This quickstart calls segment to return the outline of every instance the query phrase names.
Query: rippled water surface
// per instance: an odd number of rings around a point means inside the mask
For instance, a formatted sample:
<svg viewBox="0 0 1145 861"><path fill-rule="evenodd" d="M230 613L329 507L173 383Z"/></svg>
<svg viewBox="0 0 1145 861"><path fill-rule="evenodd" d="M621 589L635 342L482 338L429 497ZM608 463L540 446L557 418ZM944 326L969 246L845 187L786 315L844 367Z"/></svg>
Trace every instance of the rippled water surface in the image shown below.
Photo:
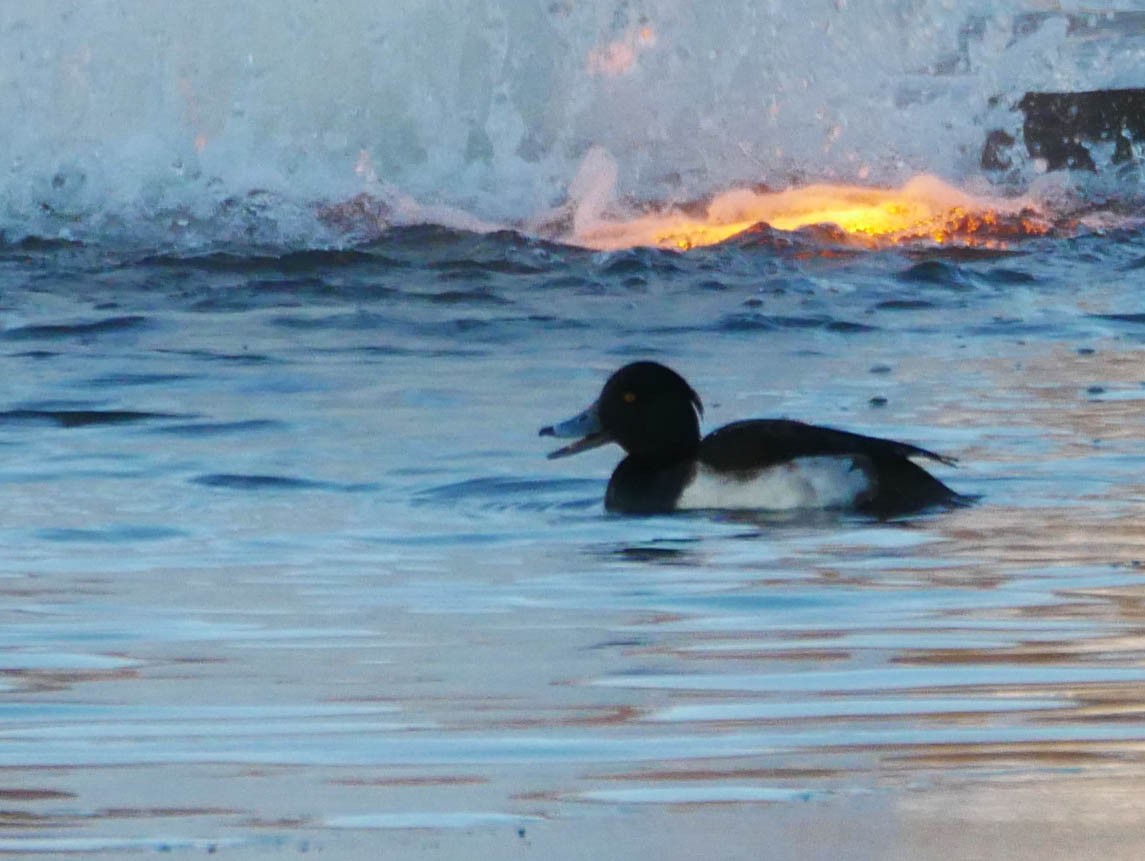
<svg viewBox="0 0 1145 861"><path fill-rule="evenodd" d="M682 254L647 250L598 255L501 234L481 236L417 227L356 251L149 257L33 241L0 251L0 511L0 851L107 855L170 850L238 856L326 851L331 857L376 857L377 849L458 857L578 857L568 836L594 829L601 846L657 845L665 857L696 857L717 833L743 847L767 836L763 809L783 808L792 834L838 809L931 823L954 807L981 825L1058 811L1073 829L1143 821L1139 788L1145 737L1145 362L1145 240L1139 231L1031 242L1008 253L900 252L822 255L743 242ZM683 372L705 399L708 429L741 417L784 415L908 440L959 458L961 468L935 471L978 505L886 523L845 516L631 518L605 515L600 502L616 448L551 463L536 429L585 407L611 369L635 357L656 357Z"/></svg>

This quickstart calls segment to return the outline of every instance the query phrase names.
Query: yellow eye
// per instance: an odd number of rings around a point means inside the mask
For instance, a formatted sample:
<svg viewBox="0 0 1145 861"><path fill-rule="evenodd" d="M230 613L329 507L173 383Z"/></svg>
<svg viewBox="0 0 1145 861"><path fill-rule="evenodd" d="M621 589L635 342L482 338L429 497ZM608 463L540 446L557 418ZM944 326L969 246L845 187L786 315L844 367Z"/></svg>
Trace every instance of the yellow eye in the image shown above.
<svg viewBox="0 0 1145 861"><path fill-rule="evenodd" d="M626 392L623 396L624 401L629 404L634 403L637 399L636 393L630 392Z"/></svg>

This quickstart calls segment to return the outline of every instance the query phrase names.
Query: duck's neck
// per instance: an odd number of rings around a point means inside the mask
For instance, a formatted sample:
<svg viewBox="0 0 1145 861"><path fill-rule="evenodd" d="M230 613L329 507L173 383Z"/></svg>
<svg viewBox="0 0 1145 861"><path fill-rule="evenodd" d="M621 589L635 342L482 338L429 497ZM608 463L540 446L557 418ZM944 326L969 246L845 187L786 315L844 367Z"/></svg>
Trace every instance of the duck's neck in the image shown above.
<svg viewBox="0 0 1145 861"><path fill-rule="evenodd" d="M699 453L701 441L699 421L691 405L686 404L686 414L666 417L658 416L657 420L644 422L629 433L618 434L617 440L631 458L650 466L661 467L695 460Z"/></svg>

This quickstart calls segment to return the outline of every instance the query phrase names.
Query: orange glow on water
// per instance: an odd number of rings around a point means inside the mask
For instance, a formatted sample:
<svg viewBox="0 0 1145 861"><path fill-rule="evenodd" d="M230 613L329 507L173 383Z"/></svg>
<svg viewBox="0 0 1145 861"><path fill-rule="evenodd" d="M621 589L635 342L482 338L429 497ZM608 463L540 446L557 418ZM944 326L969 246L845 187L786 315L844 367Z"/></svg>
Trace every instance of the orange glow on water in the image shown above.
<svg viewBox="0 0 1145 861"><path fill-rule="evenodd" d="M933 177L920 176L897 189L822 184L776 192L733 190L714 197L701 215L674 210L642 215L626 220L601 218L575 232L570 241L598 250L614 250L639 246L685 249L717 244L762 223L782 232L829 224L844 244L872 249L906 243L1000 247L1018 237L1045 235L1051 228L1026 202L971 196Z"/></svg>
<svg viewBox="0 0 1145 861"><path fill-rule="evenodd" d="M592 76L618 77L630 73L636 67L639 54L656 45L656 34L652 27L646 24L640 27L630 29L619 38L613 41L596 45L588 53L585 60L586 71Z"/></svg>

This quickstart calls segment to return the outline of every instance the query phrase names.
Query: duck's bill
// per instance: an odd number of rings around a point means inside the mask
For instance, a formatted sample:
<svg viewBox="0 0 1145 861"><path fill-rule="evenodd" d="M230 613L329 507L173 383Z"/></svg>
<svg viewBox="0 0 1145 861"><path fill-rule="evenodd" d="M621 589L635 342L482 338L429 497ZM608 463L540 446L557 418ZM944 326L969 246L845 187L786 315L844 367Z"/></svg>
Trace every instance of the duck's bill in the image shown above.
<svg viewBox="0 0 1145 861"><path fill-rule="evenodd" d="M596 403L582 413L566 421L554 425L543 427L540 431L540 436L551 436L559 438L577 438L576 441L552 452L547 455L548 459L556 459L572 455L604 445L611 441L611 437L602 430Z"/></svg>

